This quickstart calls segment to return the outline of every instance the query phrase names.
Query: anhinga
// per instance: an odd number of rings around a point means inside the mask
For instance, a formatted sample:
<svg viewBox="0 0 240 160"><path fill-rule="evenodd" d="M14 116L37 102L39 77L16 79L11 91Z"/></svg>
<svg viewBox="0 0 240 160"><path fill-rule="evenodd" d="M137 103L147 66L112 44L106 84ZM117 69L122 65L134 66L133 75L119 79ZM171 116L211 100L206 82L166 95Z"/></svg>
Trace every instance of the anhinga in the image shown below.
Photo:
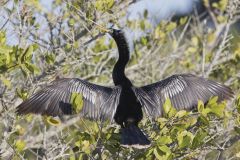
<svg viewBox="0 0 240 160"><path fill-rule="evenodd" d="M70 101L72 93L78 93L82 95L83 99L83 107L81 111L82 116L95 120L99 120L114 119L117 124L121 125L121 145L126 146L130 146L138 148L145 148L149 146L150 142L140 129L138 128L138 124L143 117L143 110L146 115L152 118L162 116L163 112L163 104L168 97L177 110L186 109L191 109L197 105L199 99L205 103L213 96L218 96L218 100L221 101L233 97L233 91L228 87L219 83L189 74L183 74L173 75L161 81L142 87L135 87L127 77L124 72L126 65L129 60L129 48L123 32L120 30L114 29L110 29L110 33L117 45L119 53L119 57L117 62L114 67L112 76L115 87L107 87L98 85L76 78L68 78L58 79L54 81L49 85L36 93L17 107L17 114L26 114L31 113L54 116L58 116L66 114L73 114L73 109Z"/></svg>

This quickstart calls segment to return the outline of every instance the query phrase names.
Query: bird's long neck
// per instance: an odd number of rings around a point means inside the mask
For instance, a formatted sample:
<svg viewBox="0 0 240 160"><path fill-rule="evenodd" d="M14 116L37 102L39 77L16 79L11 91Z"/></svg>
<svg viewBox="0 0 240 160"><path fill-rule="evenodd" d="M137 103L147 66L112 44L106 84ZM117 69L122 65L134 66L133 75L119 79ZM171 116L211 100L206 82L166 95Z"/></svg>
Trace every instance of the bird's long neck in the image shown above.
<svg viewBox="0 0 240 160"><path fill-rule="evenodd" d="M123 34L113 37L116 43L118 48L119 56L118 60L114 67L113 72L113 80L115 85L131 85L131 83L127 77L126 76L124 71L125 71L126 64L128 63L129 59L129 50L127 42Z"/></svg>

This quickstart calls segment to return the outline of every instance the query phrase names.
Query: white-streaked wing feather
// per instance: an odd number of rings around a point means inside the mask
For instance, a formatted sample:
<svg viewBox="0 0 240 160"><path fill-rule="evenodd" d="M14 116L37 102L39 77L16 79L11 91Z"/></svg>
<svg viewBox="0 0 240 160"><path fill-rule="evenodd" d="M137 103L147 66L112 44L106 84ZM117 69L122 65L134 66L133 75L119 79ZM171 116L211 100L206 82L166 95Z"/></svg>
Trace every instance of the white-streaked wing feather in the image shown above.
<svg viewBox="0 0 240 160"><path fill-rule="evenodd" d="M212 81L204 78L195 76L191 74L182 74L180 75L174 75L156 83L141 87L137 88L133 88L135 94L143 107L146 114L150 117L157 117L162 116L163 112L163 105L166 99L169 98L174 106L177 110L186 109L191 109L196 106L197 106L198 100L202 100L205 104L212 96L218 96L219 101L221 101L233 97L233 93L230 88L217 82Z"/></svg>
<svg viewBox="0 0 240 160"><path fill-rule="evenodd" d="M72 106L70 102L72 93L80 93L83 97L83 107L81 111L81 115L90 119L103 120L109 119L112 120L116 110L118 104L121 91L121 88L117 86L112 88L108 87L99 86L76 78L65 78L63 79L59 79L54 81L48 86L39 91L23 102L17 107L17 113L22 114L26 114L30 113L41 114L46 115L57 116L65 114L72 114Z"/></svg>

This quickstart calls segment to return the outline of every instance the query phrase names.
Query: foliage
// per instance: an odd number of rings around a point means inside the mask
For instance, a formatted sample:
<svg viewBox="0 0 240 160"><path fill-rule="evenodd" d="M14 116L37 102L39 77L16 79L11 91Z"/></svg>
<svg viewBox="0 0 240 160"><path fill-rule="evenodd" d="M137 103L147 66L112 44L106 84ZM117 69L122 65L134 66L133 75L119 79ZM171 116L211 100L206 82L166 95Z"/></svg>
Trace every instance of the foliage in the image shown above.
<svg viewBox="0 0 240 160"><path fill-rule="evenodd" d="M207 28L206 24L200 21L194 16L180 18L179 22L163 21L153 27L147 18L147 11L142 19L136 20L124 20L125 10L130 1L98 0L85 1L85 0L71 1L53 0L50 10L38 0L27 0L25 1L7 1L1 7L4 16L0 16L4 23L0 25L0 145L0 156L4 159L34 159L38 158L53 159L169 159L226 159L240 158L239 142L240 136L240 97L239 93L240 75L240 55L239 32L235 32L232 25L236 19L239 2L223 0L212 4L207 0L203 1L208 8L216 28ZM153 120L146 118L142 120L140 126L153 142L150 148L142 150L120 147L119 126L114 124L95 122L83 119L76 115L57 118L32 115L18 116L14 113L16 106L39 88L44 86L57 77L76 77L100 84L112 84L111 75L112 68L116 61L116 46L112 39L97 30L96 23L105 26L109 22L113 22L124 27L144 33L139 38L134 39L131 59L126 70L127 76L138 86L152 83L172 74L177 73L189 72L207 77L230 86L237 93L233 101L217 103L217 97L213 97L206 106L200 101L194 111L176 110L168 98L163 106L164 116ZM76 113L80 112L83 106L82 95L75 93L70 97Z"/></svg>

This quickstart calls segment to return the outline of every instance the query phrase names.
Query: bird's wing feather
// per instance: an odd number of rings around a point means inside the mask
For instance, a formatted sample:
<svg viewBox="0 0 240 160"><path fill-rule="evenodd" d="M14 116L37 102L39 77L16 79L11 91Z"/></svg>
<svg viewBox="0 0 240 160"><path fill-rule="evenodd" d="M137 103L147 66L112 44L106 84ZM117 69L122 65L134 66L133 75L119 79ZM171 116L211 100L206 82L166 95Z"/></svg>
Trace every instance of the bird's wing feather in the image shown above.
<svg viewBox="0 0 240 160"><path fill-rule="evenodd" d="M82 94L83 106L81 112L83 116L90 119L103 120L109 119L112 120L118 104L121 90L118 86L110 88L111 87L105 87L97 85L75 78L72 79L68 78L60 79L54 81L48 86L39 91L34 94L28 99L21 103L17 108L17 114L26 114L30 113L41 114L46 115L57 116L65 114L73 114L73 108L71 102L71 97L73 93Z"/></svg>
<svg viewBox="0 0 240 160"><path fill-rule="evenodd" d="M143 107L146 114L151 117L160 117L163 113L163 105L166 99L169 98L174 106L177 110L186 109L191 109L197 105L199 99L205 103L213 96L218 96L219 101L233 97L233 93L230 88L217 82L212 81L204 78L195 76L191 74L182 74L180 75L174 75L156 83L145 86L138 88L133 88L135 94Z"/></svg>

